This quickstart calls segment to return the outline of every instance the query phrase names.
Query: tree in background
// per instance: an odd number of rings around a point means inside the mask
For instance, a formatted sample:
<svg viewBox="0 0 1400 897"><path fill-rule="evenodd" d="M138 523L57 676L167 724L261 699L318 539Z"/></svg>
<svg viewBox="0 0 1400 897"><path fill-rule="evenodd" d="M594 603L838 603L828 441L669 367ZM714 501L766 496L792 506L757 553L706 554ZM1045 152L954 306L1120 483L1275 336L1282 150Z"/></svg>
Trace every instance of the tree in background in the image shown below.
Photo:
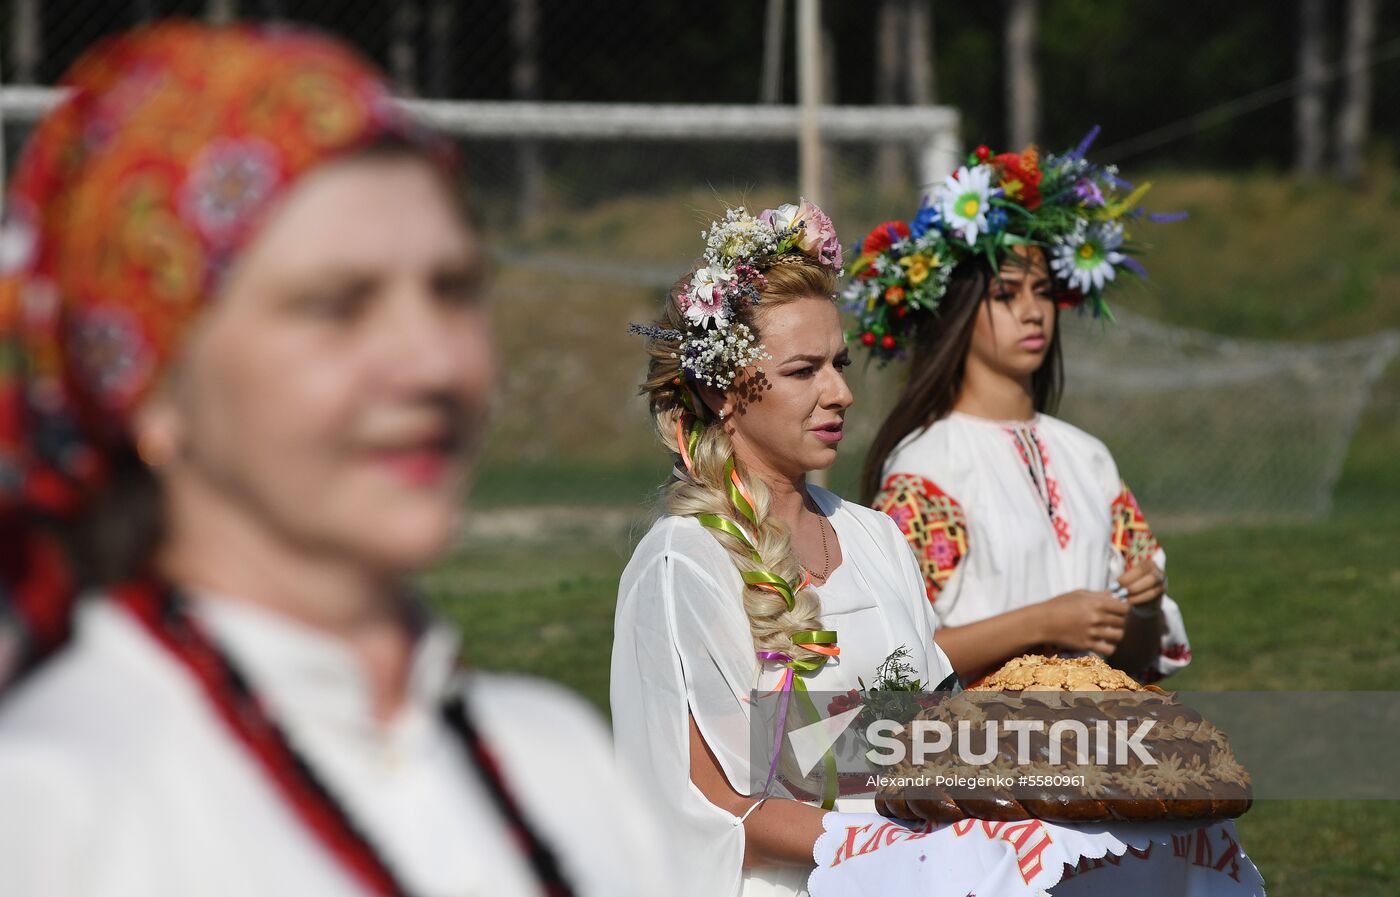
<svg viewBox="0 0 1400 897"><path fill-rule="evenodd" d="M1347 11L1346 34L1343 61L1345 74L1342 100L1336 123L1336 173L1342 180L1355 181L1361 176L1364 152L1370 129L1372 51L1376 32L1376 0L1349 0Z"/></svg>
<svg viewBox="0 0 1400 897"><path fill-rule="evenodd" d="M782 80L784 52L786 41L786 0L767 0L764 29L764 50L759 103L767 105L779 104L782 97Z"/></svg>
<svg viewBox="0 0 1400 897"><path fill-rule="evenodd" d="M417 0L399 0L392 13L390 21L389 70L397 89L405 95L414 96L418 94L418 35L421 13Z"/></svg>
<svg viewBox="0 0 1400 897"><path fill-rule="evenodd" d="M1299 0L1299 33L1297 62L1298 78L1298 90L1295 96L1295 143L1294 166L1296 172L1305 175L1315 174L1321 169L1325 148L1325 120L1324 83L1326 72L1324 58L1326 43L1324 11L1324 0Z"/></svg>
<svg viewBox="0 0 1400 897"><path fill-rule="evenodd" d="M510 28L513 51L511 74L512 96L518 100L540 100L539 29L539 0L512 0ZM544 197L545 179L541 147L537 141L525 141L520 145L518 158L520 181L516 216L519 223L529 226L537 222Z"/></svg>
<svg viewBox="0 0 1400 897"><path fill-rule="evenodd" d="M961 111L964 134L1002 147L1028 138L1047 146L1072 145L1095 123L1105 126L1100 150L1117 149L1136 165L1203 167L1236 170L1318 167L1352 176L1366 158L1366 147L1400 147L1400 55L1387 50L1400 34L1400 3L1314 0L1177 0L1171 3L1114 3L1103 0L1009 0L978 4L955 0L822 1L822 8L841 77L825 86L829 99L845 104L932 102L934 96ZM4 77L11 83L49 84L93 41L139 22L173 14L282 19L330 30L385 66L409 92L424 96L502 100L522 97L516 23L523 8L535 9L534 62L540 100L593 102L754 103L756 90L764 102L794 102L791 0L708 4L702 17L683 0L10 0L0 18ZM574 167L561 155L549 157L550 185L570 181L589 195L608 193L613 176L625 183L637 173L606 154ZM688 158L745 157L746 149L676 146ZM1196 118L1199 123L1160 140L1133 143L1135 139ZM1236 109L1231 102L1283 84L1271 100ZM1293 97L1293 80L1318 71L1322 71L1303 98ZM910 171L897 152L879 166L886 172ZM684 165L660 173L682 181ZM1321 29L1299 25L1321 17ZM765 10L779 19L766 28ZM513 146L508 168L518 171Z"/></svg>
<svg viewBox="0 0 1400 897"><path fill-rule="evenodd" d="M14 0L10 29L11 45L10 50L14 68L14 80L22 84L33 84L37 79L38 66L42 55L42 32L40 19L39 0Z"/></svg>
<svg viewBox="0 0 1400 897"><path fill-rule="evenodd" d="M230 24L238 18L239 14L237 0L207 0L205 7L205 19L212 25L223 25Z"/></svg>
<svg viewBox="0 0 1400 897"><path fill-rule="evenodd" d="M875 102L879 105L930 105L935 101L934 57L930 0L880 0L875 19ZM879 148L876 159L876 176L881 188L892 192L906 189L912 167L907 147L887 143Z"/></svg>
<svg viewBox="0 0 1400 897"><path fill-rule="evenodd" d="M429 51L428 58L427 87L428 95L439 98L451 98L452 65L458 45L456 41L456 0L430 0L427 19Z"/></svg>
<svg viewBox="0 0 1400 897"><path fill-rule="evenodd" d="M1038 40L1039 22L1038 0L1009 0L1004 32L1004 55L1006 94L1007 131L1010 146L1019 148L1036 141L1040 133L1039 110L1039 77L1036 64L1036 48Z"/></svg>

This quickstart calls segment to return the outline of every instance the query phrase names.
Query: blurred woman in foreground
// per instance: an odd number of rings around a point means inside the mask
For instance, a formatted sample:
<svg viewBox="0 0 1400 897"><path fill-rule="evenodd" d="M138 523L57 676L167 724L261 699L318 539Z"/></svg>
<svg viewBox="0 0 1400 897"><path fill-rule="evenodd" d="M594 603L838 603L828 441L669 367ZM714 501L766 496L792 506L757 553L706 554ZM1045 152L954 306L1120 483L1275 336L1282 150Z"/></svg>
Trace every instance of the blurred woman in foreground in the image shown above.
<svg viewBox="0 0 1400 897"><path fill-rule="evenodd" d="M64 82L72 95L38 126L14 181L4 245L10 270L0 296L0 616L10 674L36 666L0 708L0 865L7 892L34 894L640 894L647 876L640 821L613 770L603 728L573 697L536 683L460 671L457 636L415 601L405 581L448 547L496 376L477 237L454 201L450 153L399 114L378 76L339 45L305 33L166 24L113 39L80 59Z"/></svg>

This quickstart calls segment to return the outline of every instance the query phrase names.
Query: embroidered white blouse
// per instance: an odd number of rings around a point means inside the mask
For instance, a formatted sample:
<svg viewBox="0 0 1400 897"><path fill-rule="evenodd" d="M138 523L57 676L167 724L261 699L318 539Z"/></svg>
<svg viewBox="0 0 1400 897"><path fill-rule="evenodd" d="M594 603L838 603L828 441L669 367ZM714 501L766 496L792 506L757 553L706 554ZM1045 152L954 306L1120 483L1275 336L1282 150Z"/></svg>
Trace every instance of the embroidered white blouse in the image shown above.
<svg viewBox="0 0 1400 897"><path fill-rule="evenodd" d="M620 760L656 801L675 860L671 894L716 897L806 894L807 867L741 869L746 834L740 818L711 804L691 782L687 714L691 714L731 785L740 794L755 794L769 766L769 756L750 757L750 690L773 691L783 669L773 662L758 662L743 604L741 575L715 537L694 518L667 516L657 522L638 545L622 577L616 614L611 680L611 699L615 741ZM879 664L901 645L908 648L917 677L933 686L953 672L950 663L933 641L934 615L924 596L919 571L897 527L883 514L844 501L833 493L812 486L811 493L829 519L841 546L842 562L819 588L822 627L837 631L841 655L804 677L809 691L844 692L858 687L857 676L870 683ZM873 800L837 799L837 811L873 812Z"/></svg>
<svg viewBox="0 0 1400 897"><path fill-rule="evenodd" d="M1165 571L1166 558L1130 490L1121 480L1112 455L1100 440L1061 420L1041 413L1029 421L997 421L955 412L903 440L884 465L881 491L873 505L893 517L918 557L927 596L941 625L954 626L976 622L1077 589L1107 590L1130 563L1146 556ZM1190 663L1190 648L1179 606L1169 597L1161 599L1165 625L1160 652L1152 668L1131 673L1149 682L1172 673Z"/></svg>
<svg viewBox="0 0 1400 897"><path fill-rule="evenodd" d="M254 761L233 738L188 673L115 604L90 599L79 611L75 641L7 698L0 712L0 892L48 897L274 897L363 897L363 891L294 815ZM416 645L407 704L388 727L375 721L359 664L338 641L277 615L236 601L197 601L196 613L247 676L271 713L411 892L429 897L538 897L539 888L460 747L435 710L448 692L464 687L482 735L502 764L505 780L581 895L653 895L661 892L663 863L639 797L617 773L605 729L592 711L559 687L518 677L457 672L455 629L441 625L429 629Z"/></svg>

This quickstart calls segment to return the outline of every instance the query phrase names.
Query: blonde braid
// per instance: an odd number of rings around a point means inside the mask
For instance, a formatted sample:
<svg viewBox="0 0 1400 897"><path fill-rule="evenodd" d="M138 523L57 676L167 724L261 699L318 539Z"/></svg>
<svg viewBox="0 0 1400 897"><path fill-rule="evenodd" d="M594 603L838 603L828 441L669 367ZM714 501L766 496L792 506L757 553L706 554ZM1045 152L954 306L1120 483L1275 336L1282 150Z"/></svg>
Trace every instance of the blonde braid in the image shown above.
<svg viewBox="0 0 1400 897"><path fill-rule="evenodd" d="M791 607L782 594L754 584L745 584L742 596L756 651L785 654L804 668L822 664L827 656L801 646L793 635L821 630L819 597L804 581L804 570L794 554L787 525L769 513L769 493L760 478L747 476L734 458L729 435L688 384L680 364L680 341L653 335L647 347L651 360L641 392L648 396L658 436L668 450L691 461L685 477L678 476L666 488L663 503L667 513L679 516L713 515L736 524L751 537L753 550L740 538L719 528L710 530L742 574L773 573L793 586ZM827 270L803 255L779 255L784 264L766 270L762 304L769 307L804 296L831 294L834 279ZM657 328L682 333L687 323L675 296L690 279L688 274L672 291ZM756 527L732 500L726 469L731 460L751 498ZM757 332L752 309L743 309L736 318Z"/></svg>
<svg viewBox="0 0 1400 897"><path fill-rule="evenodd" d="M752 527L730 499L725 480L727 463L733 458L730 439L721 427L712 423L701 427L693 450L689 452L692 462L690 481L677 478L667 487L664 503L668 513L680 516L714 515L738 523L752 537L754 552L740 539L722 530L711 530L716 540L724 547L741 574L768 570L790 583L799 583L805 573L793 554L787 526L768 512L768 491L760 479L740 475L753 499L757 528ZM819 598L811 588L794 588L792 608L781 594L755 585L745 585L743 600L756 650L787 654L794 659L820 663L825 657L795 643L793 633L821 629ZM668 448L675 444L676 424L682 413L671 410L656 413L656 423Z"/></svg>

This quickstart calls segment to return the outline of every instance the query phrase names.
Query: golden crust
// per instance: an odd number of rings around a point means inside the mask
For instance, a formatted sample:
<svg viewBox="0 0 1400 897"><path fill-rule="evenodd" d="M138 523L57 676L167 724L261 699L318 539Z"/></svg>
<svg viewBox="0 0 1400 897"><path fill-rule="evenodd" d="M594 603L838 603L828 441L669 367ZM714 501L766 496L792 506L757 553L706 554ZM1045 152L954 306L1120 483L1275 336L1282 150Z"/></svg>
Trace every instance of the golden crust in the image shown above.
<svg viewBox="0 0 1400 897"><path fill-rule="evenodd" d="M1128 675L1111 667L1097 656L1066 658L1047 657L1042 655L1023 655L1008 662L969 691L1022 691L1026 690L1099 691L1144 691L1143 687Z"/></svg>

